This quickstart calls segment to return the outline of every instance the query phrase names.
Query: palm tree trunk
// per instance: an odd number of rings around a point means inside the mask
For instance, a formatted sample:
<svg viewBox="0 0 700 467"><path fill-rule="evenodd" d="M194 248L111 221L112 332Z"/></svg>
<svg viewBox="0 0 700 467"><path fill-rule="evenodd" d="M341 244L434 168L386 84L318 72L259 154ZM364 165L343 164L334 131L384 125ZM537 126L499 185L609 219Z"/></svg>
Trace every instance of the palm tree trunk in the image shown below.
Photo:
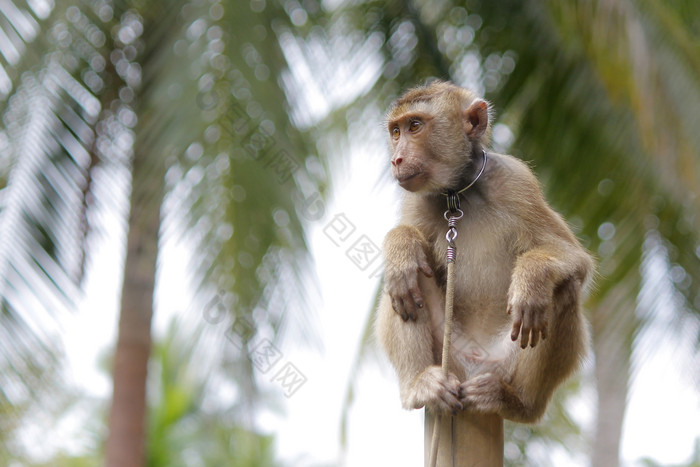
<svg viewBox="0 0 700 467"><path fill-rule="evenodd" d="M619 463L619 456L622 427L626 406L628 378L624 375L613 373L619 370L618 361L611 365L609 361L596 364L597 387L598 397L598 414L594 444L594 450L592 458L592 467L617 467Z"/></svg>
<svg viewBox="0 0 700 467"><path fill-rule="evenodd" d="M113 396L109 424L109 433L106 445L106 467L139 467L145 465L146 403L146 389L147 369L151 345L151 325L160 221L159 210L163 194L163 173L145 160L148 156L136 155L134 160L132 184L132 205L129 226L117 344L114 359L113 382Z"/></svg>
<svg viewBox="0 0 700 467"><path fill-rule="evenodd" d="M628 387L630 374L631 346L635 324L634 312L626 313L625 310L634 310L634 304L624 298L623 285L616 290L612 290L604 302L594 309L592 322L593 330L593 344L595 356L595 371L598 400L596 428L591 467L615 467L619 465L620 444L627 401Z"/></svg>

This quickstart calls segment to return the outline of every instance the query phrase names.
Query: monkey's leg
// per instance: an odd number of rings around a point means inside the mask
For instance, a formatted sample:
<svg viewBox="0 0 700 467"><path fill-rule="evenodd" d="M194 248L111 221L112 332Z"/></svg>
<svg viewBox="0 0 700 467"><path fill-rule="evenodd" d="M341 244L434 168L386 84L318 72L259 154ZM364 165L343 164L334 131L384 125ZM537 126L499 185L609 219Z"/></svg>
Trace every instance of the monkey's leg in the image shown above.
<svg viewBox="0 0 700 467"><path fill-rule="evenodd" d="M432 278L420 277L419 282L425 298L425 306L418 314L417 319L405 321L393 310L388 295L383 296L379 305L377 321L377 334L398 374L402 404L407 409L426 407L432 410L456 411L462 408L459 398L459 381L455 375L449 374L445 378L436 360L439 350L433 331L433 323L437 320L442 326L443 307L440 289Z"/></svg>
<svg viewBox="0 0 700 467"><path fill-rule="evenodd" d="M504 418L523 423L534 423L542 416L555 389L577 368L586 352L588 339L587 332L579 307L580 284L575 280L570 280L555 289L547 333L547 339L537 344L535 348L518 348L512 356L515 360L507 367L504 361L500 368L505 371L493 371L476 376L461 384L461 399L467 409L483 412L495 412Z"/></svg>

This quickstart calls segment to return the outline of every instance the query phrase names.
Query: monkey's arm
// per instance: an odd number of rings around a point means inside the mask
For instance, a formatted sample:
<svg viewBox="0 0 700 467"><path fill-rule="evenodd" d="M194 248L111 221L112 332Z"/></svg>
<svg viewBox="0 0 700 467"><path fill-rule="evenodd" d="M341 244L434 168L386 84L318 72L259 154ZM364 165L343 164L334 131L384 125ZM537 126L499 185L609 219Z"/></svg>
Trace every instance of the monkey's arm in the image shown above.
<svg viewBox="0 0 700 467"><path fill-rule="evenodd" d="M399 314L404 321L410 319L415 321L417 317L417 309L423 308L424 304L423 296L418 284L419 272L428 277L432 277L433 273L426 255L426 242L422 233L414 227L406 225L399 225L388 233L384 242L385 266L385 290L391 300L391 305L395 312Z"/></svg>
<svg viewBox="0 0 700 467"><path fill-rule="evenodd" d="M440 321L444 315L443 293L433 279L419 275L418 282L423 295L425 310L414 320L405 321L392 309L389 295L385 294L381 299L377 314L376 331L378 340L384 348L392 364L396 370L399 381L402 405L407 409L415 409L426 407L432 410L455 411L464 408L459 400L460 381L452 372L445 376L435 359L436 345L432 325L433 321Z"/></svg>
<svg viewBox="0 0 700 467"><path fill-rule="evenodd" d="M592 258L576 243L569 243L561 240L528 250L517 258L512 274L510 287L508 293L508 313L514 316L511 337L514 342L521 336L521 347L525 348L530 344L533 348L541 338L547 338L548 314L552 309L552 299L555 288L566 282L570 282L579 293L593 267Z"/></svg>

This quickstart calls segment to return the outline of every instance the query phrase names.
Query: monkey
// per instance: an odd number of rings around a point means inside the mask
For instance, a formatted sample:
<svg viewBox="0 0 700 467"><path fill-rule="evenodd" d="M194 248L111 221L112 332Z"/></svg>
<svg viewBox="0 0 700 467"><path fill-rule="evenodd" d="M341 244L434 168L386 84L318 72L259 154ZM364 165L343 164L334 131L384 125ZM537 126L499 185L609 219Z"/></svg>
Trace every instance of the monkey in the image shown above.
<svg viewBox="0 0 700 467"><path fill-rule="evenodd" d="M384 238L384 287L377 311L375 334L398 375L401 404L405 408L457 413L462 410L497 414L505 419L523 423L536 423L542 416L555 389L580 366L587 352L589 336L581 305L594 273L594 262L563 219L546 201L540 184L527 164L512 156L486 151L490 140L490 104L472 92L447 81L437 81L408 90L389 107L385 122L389 138L391 172L404 194L399 224ZM443 340L446 273L446 192L457 193L470 183L474 184L458 195L463 216L457 221L453 329L447 377L440 369Z"/></svg>

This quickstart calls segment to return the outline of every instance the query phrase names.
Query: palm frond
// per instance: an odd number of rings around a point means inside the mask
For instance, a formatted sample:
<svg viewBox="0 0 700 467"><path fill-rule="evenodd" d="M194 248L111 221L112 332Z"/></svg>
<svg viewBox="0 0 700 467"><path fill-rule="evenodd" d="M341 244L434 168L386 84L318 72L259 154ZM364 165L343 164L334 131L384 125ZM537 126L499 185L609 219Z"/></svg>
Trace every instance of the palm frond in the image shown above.
<svg viewBox="0 0 700 467"><path fill-rule="evenodd" d="M7 142L5 156L9 172L0 203L0 299L2 303L1 325L6 334L0 354L17 372L2 374L23 386L23 368L34 367L36 371L57 364L56 337L60 331L56 320L64 312L75 307L84 265L84 244L87 233L87 200L90 187L90 174L95 162L92 154L96 139L94 130L102 104L80 77L86 60L99 55L97 47L89 41L101 41L87 35L86 25L72 22L66 7L54 9L52 17L46 9L18 7L11 2L4 2L0 26L11 43L5 43L3 69L6 76L22 76L2 88L12 92L12 98L3 102L3 140ZM51 27L43 38L50 45L46 53L37 53L36 48L44 45L37 39L40 27L47 27L47 17L52 19ZM26 381L27 389L37 383Z"/></svg>
<svg viewBox="0 0 700 467"><path fill-rule="evenodd" d="M191 104L197 104L204 123L199 135L184 152L182 180L188 185L186 205L190 207L191 224L202 252L196 267L200 278L210 285L203 290L221 293L236 318L250 317L256 309L276 328L283 323L292 303L286 298L294 294L300 301L294 308L295 318L302 318L306 294L302 286L302 272L307 269L306 244L303 227L306 215L300 210L306 197L320 192L324 180L306 170L306 162L317 160L316 151L310 144L311 138L293 122L294 105L288 96L293 96L294 82L288 80L284 86L270 74L272 70L286 70L287 66L279 35L289 17L274 4L262 10L225 8L218 17L193 20L189 27L197 30L188 41L187 56L192 58L203 74ZM276 24L274 29L251 27L269 22ZM253 43L243 39L250 34L258 38Z"/></svg>

